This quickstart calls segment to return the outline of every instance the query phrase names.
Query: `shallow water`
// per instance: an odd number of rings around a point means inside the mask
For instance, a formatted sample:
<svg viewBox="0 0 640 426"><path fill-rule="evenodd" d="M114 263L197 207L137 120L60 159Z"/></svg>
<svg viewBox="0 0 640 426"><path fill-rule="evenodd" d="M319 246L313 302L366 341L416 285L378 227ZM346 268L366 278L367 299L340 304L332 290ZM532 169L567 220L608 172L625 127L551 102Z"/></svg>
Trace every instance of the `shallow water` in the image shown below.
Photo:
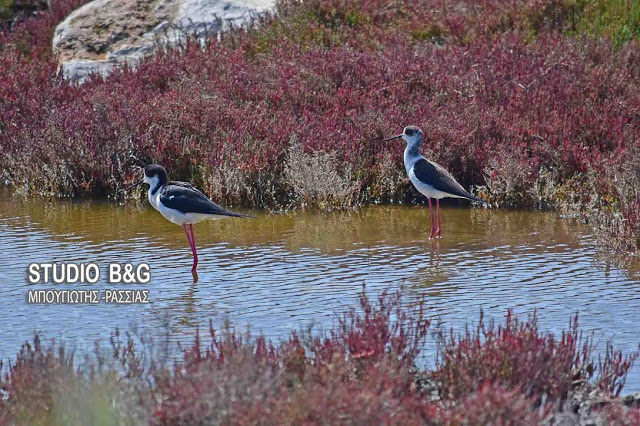
<svg viewBox="0 0 640 426"><path fill-rule="evenodd" d="M189 343L196 325L206 325L210 318L217 324L227 317L236 325L251 328L277 340L289 331L312 324L330 327L334 314L354 304L364 282L372 294L385 289L402 287L410 298L425 296L431 313L448 326L461 330L465 323L477 320L481 306L486 316L501 319L508 307L525 314L537 309L542 328L556 333L567 326L570 316L579 310L582 328L594 331L599 348L610 338L618 348L633 351L640 341L640 269L638 263L618 267L600 258L587 226L551 213L487 210L465 206L443 208L443 241L428 242L427 208L419 206L371 207L348 213L279 215L256 212L257 219L235 219L198 224L194 228L199 257L199 282L194 285L191 273L191 253L182 229L168 222L144 203L123 205L105 202L31 201L4 193L0 200L0 276L0 358L14 357L21 343L37 330L47 337L62 338L81 352L92 348L95 340L107 336L116 327L131 330L142 328L160 334L170 330L172 339ZM36 305L26 303L29 289L89 289L149 289L150 305ZM27 269L31 262L96 262L102 269L102 279L96 284L28 284ZM106 271L108 262L150 263L152 278L150 284L107 284ZM630 376L624 393L640 391L640 368L636 367Z"/></svg>

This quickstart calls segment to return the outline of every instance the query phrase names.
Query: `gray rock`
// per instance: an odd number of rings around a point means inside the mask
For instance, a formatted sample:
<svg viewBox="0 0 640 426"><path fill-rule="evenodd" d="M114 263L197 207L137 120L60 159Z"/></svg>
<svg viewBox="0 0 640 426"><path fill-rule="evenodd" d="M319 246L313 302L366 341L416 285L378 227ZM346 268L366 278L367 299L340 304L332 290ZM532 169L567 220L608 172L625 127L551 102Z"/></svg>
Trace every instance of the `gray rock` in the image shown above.
<svg viewBox="0 0 640 426"><path fill-rule="evenodd" d="M88 77L93 74L98 74L105 78L109 75L114 68L122 65L114 61L112 61L80 60L82 59L74 60L73 59L61 64L61 70L66 78L78 82L83 82Z"/></svg>
<svg viewBox="0 0 640 426"><path fill-rule="evenodd" d="M81 84L90 74L97 74L106 77L116 68L125 64L134 68L142 58L151 54L160 47L175 46L183 42L189 36L194 36L203 41L208 37L213 37L231 25L238 26L245 22L252 16L263 12L272 8L276 0L95 0L75 10L56 28L52 42L54 51L58 56L62 72L65 78Z"/></svg>
<svg viewBox="0 0 640 426"><path fill-rule="evenodd" d="M626 396L622 398L622 400L625 406L634 407L640 407L640 391L639 393L631 394Z"/></svg>

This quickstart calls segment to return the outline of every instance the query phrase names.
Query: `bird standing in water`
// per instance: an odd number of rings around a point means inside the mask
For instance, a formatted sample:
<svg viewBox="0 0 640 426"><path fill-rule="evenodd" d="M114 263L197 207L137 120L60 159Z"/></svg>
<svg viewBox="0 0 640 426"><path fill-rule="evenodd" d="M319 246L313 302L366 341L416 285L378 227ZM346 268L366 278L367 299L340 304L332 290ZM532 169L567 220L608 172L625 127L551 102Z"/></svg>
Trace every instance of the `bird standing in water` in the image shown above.
<svg viewBox="0 0 640 426"><path fill-rule="evenodd" d="M193 224L206 220L214 220L235 217L243 218L247 216L227 210L215 204L200 191L187 182L168 181L166 170L161 166L156 164L145 166L143 178L127 189L145 183L149 184L148 197L150 204L172 223L182 226L184 230L193 254L193 262L192 273L197 283L197 276L196 269L198 261L193 228Z"/></svg>
<svg viewBox="0 0 640 426"><path fill-rule="evenodd" d="M439 205L439 200L446 197L462 198L477 202L484 203L481 199L471 194L460 185L446 169L434 162L426 159L420 154L423 141L423 133L421 129L415 126L408 126L404 128L403 133L384 140L388 141L402 138L407 144L404 153L404 164L408 177L419 192L428 198L431 223L430 239L434 238L441 238L441 225ZM436 199L437 223L437 229L435 225L432 203L432 198Z"/></svg>

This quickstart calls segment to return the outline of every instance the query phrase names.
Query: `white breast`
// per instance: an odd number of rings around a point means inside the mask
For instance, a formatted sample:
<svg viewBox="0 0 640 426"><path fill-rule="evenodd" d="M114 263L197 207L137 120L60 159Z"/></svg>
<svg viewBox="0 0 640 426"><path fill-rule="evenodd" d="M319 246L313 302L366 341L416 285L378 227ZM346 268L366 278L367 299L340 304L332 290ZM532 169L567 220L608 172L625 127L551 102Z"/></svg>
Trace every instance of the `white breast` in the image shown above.
<svg viewBox="0 0 640 426"><path fill-rule="evenodd" d="M154 194L152 193L151 188L148 193L148 198L151 205L158 211L168 220L173 223L180 225L187 223L185 220L184 214L177 210L171 209L167 207L160 203L160 196L161 188Z"/></svg>

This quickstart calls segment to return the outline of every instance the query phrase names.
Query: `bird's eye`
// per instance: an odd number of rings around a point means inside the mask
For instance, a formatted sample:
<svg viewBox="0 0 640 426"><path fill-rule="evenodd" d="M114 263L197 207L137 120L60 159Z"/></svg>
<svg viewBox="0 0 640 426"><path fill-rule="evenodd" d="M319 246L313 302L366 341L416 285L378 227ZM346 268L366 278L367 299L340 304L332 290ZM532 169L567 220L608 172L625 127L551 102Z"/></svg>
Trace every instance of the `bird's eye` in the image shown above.
<svg viewBox="0 0 640 426"><path fill-rule="evenodd" d="M412 136L413 134L413 130L411 129L407 129L406 128L405 133L408 136Z"/></svg>

